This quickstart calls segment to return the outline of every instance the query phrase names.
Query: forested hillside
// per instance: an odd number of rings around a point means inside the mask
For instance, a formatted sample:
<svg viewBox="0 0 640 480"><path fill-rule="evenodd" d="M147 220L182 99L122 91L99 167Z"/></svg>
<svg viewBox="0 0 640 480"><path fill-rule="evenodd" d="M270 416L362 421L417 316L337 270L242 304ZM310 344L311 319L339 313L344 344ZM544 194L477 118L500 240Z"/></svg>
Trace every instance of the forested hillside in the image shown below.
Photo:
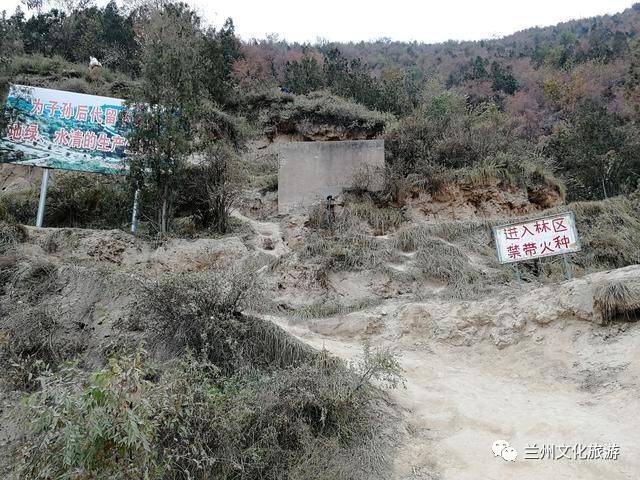
<svg viewBox="0 0 640 480"><path fill-rule="evenodd" d="M34 227L43 169L4 163L21 154L0 144L0 478L27 480L73 479L174 480L404 480L486 478L518 478L636 478L639 469L637 425L629 421L638 411L640 311L640 4L616 15L527 30L499 40L430 45L389 41L295 45L274 37L249 41L238 39L232 19L211 27L188 5L154 0L134 0L97 7L89 0L42 1L25 0L32 10L3 13L0 23L0 129L28 148L39 133L24 137L35 103L21 109L4 97L12 83L125 99L121 116L112 113L111 127L122 130L114 155L126 150L126 176L51 169L43 227ZM278 203L285 181L301 182L315 173L292 174L282 156L283 142L385 139L375 167L362 166L332 204L323 189L310 206L282 214ZM539 229L568 212L573 213L582 247L535 259L513 252L517 267L497 259L494 227L529 218ZM528 441L620 443L621 455L573 462L521 462ZM39 120L70 119L74 105L55 99L40 103ZM493 458L490 446L497 436L514 443L520 453L519 465ZM91 131L75 144L63 132L56 143L86 154ZM351 143L284 146L353 148ZM62 151L45 146L41 151L58 160ZM522 251L536 252L535 243L526 243ZM570 241L557 235L556 249ZM103 115L96 103L90 114Z"/></svg>
<svg viewBox="0 0 640 480"><path fill-rule="evenodd" d="M599 199L635 190L640 170L638 117L640 104L640 4L618 14L574 21L551 27L530 29L501 39L472 42L449 42L433 45L382 40L356 43L291 44L274 37L242 43L235 35L232 18L222 26L206 27L194 13L190 20L201 36L196 52L208 99L233 115L257 119L256 105L269 109L275 100L260 96L271 87L282 86L296 96L324 89L375 110L392 114L397 121L388 122L389 160L404 174L433 178L444 169L480 166L485 169L505 169L514 162L531 159L564 181L569 199ZM66 12L54 9L31 15L20 11L2 16L0 44L5 80L37 83L64 89L129 97L143 71L142 50L145 20L150 9L143 7L120 10L113 1L103 8L92 7ZM107 69L101 78L84 78L85 72L63 62L86 64L90 56L96 56ZM501 130L500 139L479 138L487 122L492 122Z"/></svg>

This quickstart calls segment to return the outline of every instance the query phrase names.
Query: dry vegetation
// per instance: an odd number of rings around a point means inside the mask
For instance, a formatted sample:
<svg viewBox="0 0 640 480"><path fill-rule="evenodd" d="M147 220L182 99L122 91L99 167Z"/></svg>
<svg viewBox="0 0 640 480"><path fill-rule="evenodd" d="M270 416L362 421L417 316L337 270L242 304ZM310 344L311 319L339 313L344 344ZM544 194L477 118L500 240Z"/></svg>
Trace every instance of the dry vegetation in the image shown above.
<svg viewBox="0 0 640 480"><path fill-rule="evenodd" d="M607 324L616 321L638 321L640 312L640 292L621 281L600 284L594 293L594 309L600 313L603 323Z"/></svg>

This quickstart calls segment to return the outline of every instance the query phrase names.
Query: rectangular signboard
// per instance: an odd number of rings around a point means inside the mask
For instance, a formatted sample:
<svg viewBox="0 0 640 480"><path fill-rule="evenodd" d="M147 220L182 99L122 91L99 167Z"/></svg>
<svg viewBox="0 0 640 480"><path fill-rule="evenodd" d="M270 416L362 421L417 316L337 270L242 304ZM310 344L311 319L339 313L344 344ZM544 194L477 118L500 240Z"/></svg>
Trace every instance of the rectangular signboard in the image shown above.
<svg viewBox="0 0 640 480"><path fill-rule="evenodd" d="M6 100L13 117L0 144L0 161L17 164L109 174L122 173L126 172L126 166L123 160L127 143L123 126L119 120L123 112L123 100L114 98L82 94L36 87L13 85Z"/></svg>
<svg viewBox="0 0 640 480"><path fill-rule="evenodd" d="M523 222L515 223L493 227L493 233L496 244L498 258L501 263L511 263L526 260L580 251L581 247L576 227L574 213L568 212Z"/></svg>

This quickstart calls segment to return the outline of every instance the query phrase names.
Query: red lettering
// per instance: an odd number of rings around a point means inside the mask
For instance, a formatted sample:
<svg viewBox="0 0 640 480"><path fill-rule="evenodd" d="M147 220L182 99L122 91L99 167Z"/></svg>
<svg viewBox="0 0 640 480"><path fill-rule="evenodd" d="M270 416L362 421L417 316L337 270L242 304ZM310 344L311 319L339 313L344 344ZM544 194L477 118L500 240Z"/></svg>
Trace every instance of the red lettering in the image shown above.
<svg viewBox="0 0 640 480"><path fill-rule="evenodd" d="M523 230L524 230L521 237L519 238L523 238L525 235L527 233L532 236L535 234L526 226L528 225L523 225Z"/></svg>
<svg viewBox="0 0 640 480"><path fill-rule="evenodd" d="M71 103L65 102L62 107L61 114L61 118L66 119L70 119L73 117L74 113L74 109Z"/></svg>
<svg viewBox="0 0 640 480"><path fill-rule="evenodd" d="M553 219L552 222L553 228L555 233L567 231L568 229L566 225L564 224L565 218L559 218L557 219Z"/></svg>
<svg viewBox="0 0 640 480"><path fill-rule="evenodd" d="M518 236L518 231L517 227L510 227L504 231L506 239L509 240L517 240L521 237Z"/></svg>
<svg viewBox="0 0 640 480"><path fill-rule="evenodd" d="M23 136L23 140L26 141L36 142L39 137L39 126L36 122L25 126Z"/></svg>
<svg viewBox="0 0 640 480"><path fill-rule="evenodd" d="M32 108L30 112L31 115L43 115L44 111L44 105L42 101L37 98L33 100L33 104Z"/></svg>
<svg viewBox="0 0 640 480"><path fill-rule="evenodd" d="M532 256L536 254L537 252L537 247L535 243L525 243L523 246L523 250L526 256Z"/></svg>
<svg viewBox="0 0 640 480"><path fill-rule="evenodd" d="M49 117L54 117L57 111L58 113L61 109L61 106L60 106L58 101L52 100L51 99L48 103L47 108L49 111Z"/></svg>
<svg viewBox="0 0 640 480"><path fill-rule="evenodd" d="M119 135L116 135L112 137L111 151L115 151L117 149L115 148L124 147L128 144L127 143L126 138L123 137Z"/></svg>
<svg viewBox="0 0 640 480"><path fill-rule="evenodd" d="M78 129L75 129L70 132L69 146L72 148L78 148L78 149L83 147L84 135L82 131Z"/></svg>
<svg viewBox="0 0 640 480"><path fill-rule="evenodd" d="M69 141L69 134L66 130L66 129L63 128L55 132L54 139L54 143L58 145L68 145Z"/></svg>
<svg viewBox="0 0 640 480"><path fill-rule="evenodd" d="M93 150L95 150L97 145L97 136L93 131L89 131L84 134L83 143L83 148Z"/></svg>
<svg viewBox="0 0 640 480"><path fill-rule="evenodd" d="M509 258L514 259L521 257L520 249L519 245L508 245L507 248Z"/></svg>
<svg viewBox="0 0 640 480"><path fill-rule="evenodd" d="M110 143L109 139L105 133L101 133L98 135L97 142L97 150L104 152L108 152L111 151Z"/></svg>
<svg viewBox="0 0 640 480"><path fill-rule="evenodd" d="M103 112L101 107L95 106L91 108L90 117L90 121L93 123L102 123L102 118Z"/></svg>
<svg viewBox="0 0 640 480"><path fill-rule="evenodd" d="M18 123L13 123L8 129L8 135L10 140L15 141L21 141L22 139L23 130L22 129L22 125Z"/></svg>
<svg viewBox="0 0 640 480"><path fill-rule="evenodd" d="M105 109L104 120L104 124L107 126L115 126L117 122L118 115L118 111L115 109L111 108L107 108Z"/></svg>
<svg viewBox="0 0 640 480"><path fill-rule="evenodd" d="M542 255L546 253L553 253L554 251L551 247L551 242L544 242L540 243L540 245L542 247L542 251L539 253Z"/></svg>
<svg viewBox="0 0 640 480"><path fill-rule="evenodd" d="M537 234L538 233L544 233L550 231L550 227L549 226L548 221L542 220L541 221L537 221L534 225Z"/></svg>
<svg viewBox="0 0 640 480"><path fill-rule="evenodd" d="M559 249L568 249L569 245L569 238L566 236L558 236L553 239L555 243L555 247Z"/></svg>
<svg viewBox="0 0 640 480"><path fill-rule="evenodd" d="M78 105L76 109L75 119L78 121L87 121L88 115L88 106L86 105Z"/></svg>

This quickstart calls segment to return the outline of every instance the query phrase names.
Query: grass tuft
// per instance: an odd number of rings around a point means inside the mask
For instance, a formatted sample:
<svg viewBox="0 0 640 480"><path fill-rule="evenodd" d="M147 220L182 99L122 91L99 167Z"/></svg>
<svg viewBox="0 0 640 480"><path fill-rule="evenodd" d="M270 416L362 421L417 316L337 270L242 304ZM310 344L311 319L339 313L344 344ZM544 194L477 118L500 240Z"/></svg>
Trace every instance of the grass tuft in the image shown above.
<svg viewBox="0 0 640 480"><path fill-rule="evenodd" d="M594 308L601 316L602 322L606 324L618 320L637 321L640 314L640 292L622 280L618 280L600 285L595 289L593 301Z"/></svg>

